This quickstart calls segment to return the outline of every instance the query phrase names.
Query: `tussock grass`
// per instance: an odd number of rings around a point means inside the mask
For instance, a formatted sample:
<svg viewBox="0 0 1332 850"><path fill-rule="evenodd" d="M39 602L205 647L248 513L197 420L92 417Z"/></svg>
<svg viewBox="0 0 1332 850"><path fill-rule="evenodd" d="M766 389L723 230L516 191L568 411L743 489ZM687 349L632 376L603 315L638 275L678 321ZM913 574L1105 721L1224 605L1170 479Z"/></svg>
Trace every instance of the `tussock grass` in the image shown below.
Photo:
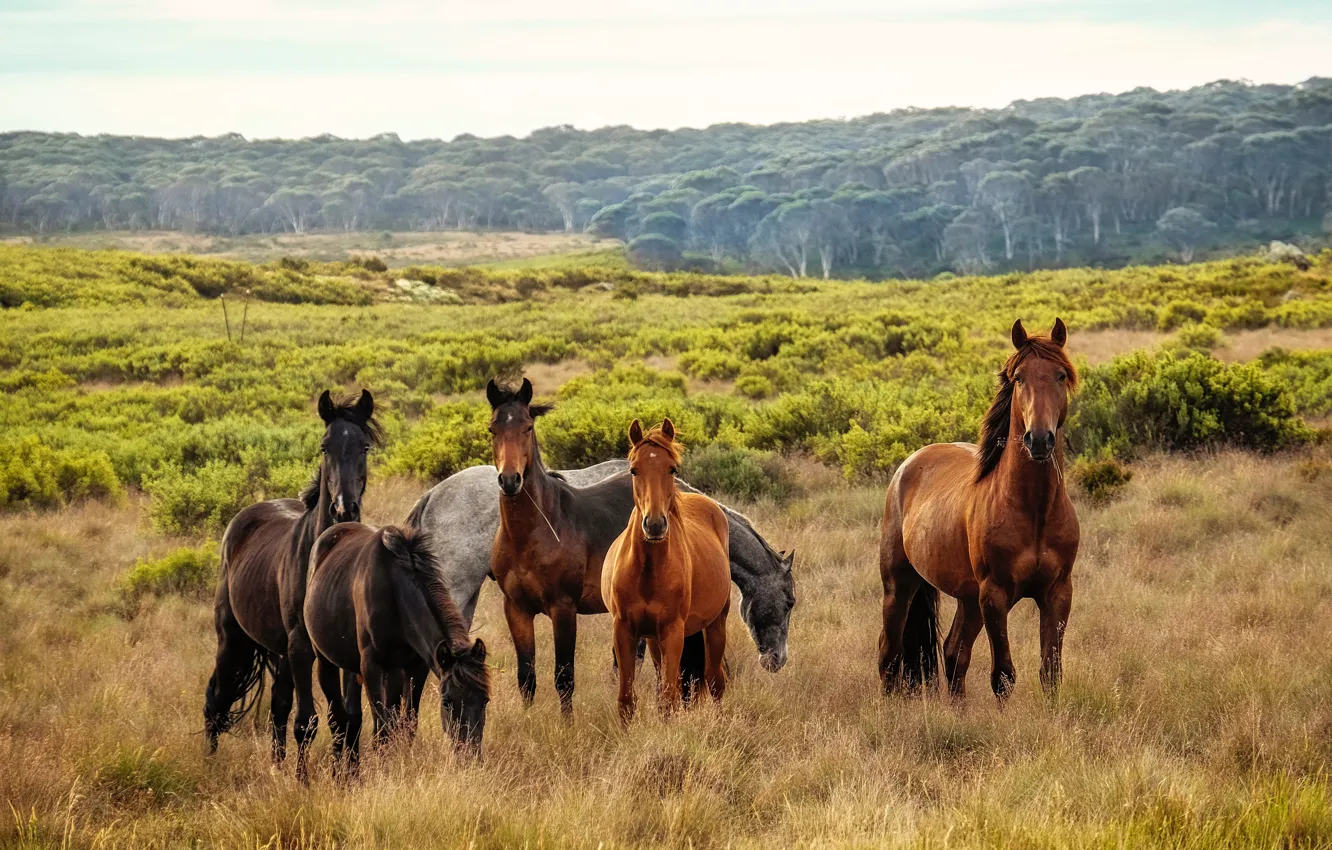
<svg viewBox="0 0 1332 850"><path fill-rule="evenodd" d="M523 847L663 846L1048 847L1321 847L1332 843L1332 653L1332 569L1332 476L1299 474L1318 458L1221 453L1198 458L1149 456L1113 502L1080 505L1083 535L1061 697L1051 705L1038 692L1036 616L1030 601L1016 607L1011 625L1019 679L1015 696L1002 712L988 695L988 652L983 638L975 650L968 702L959 708L940 696L884 699L874 673L879 604L876 551L882 491L808 474L803 494L784 505L765 502L746 507L775 544L800 551L789 665L776 676L762 672L738 617L730 624L732 683L725 702L663 722L651 709L650 672L639 681L646 709L626 732L615 719L607 618L581 621L575 720L564 724L552 689L549 624L539 623L539 689L536 707L524 713L513 680L514 660L494 587L485 590L476 622L497 670L483 763L456 761L438 725L438 692L427 689L417 744L368 756L360 783L341 786L329 776L327 732L316 743L317 772L309 790L267 763L267 735L248 721L205 759L200 708L213 650L210 604L195 597L146 597L131 611L119 603L120 578L140 559L159 557L185 541L142 537L141 506L79 505L58 513L0 516L0 737L0 795L13 809L0 828L4 845L300 847L422 846ZM400 519L413 497L409 481L379 482L366 499L372 520Z"/></svg>

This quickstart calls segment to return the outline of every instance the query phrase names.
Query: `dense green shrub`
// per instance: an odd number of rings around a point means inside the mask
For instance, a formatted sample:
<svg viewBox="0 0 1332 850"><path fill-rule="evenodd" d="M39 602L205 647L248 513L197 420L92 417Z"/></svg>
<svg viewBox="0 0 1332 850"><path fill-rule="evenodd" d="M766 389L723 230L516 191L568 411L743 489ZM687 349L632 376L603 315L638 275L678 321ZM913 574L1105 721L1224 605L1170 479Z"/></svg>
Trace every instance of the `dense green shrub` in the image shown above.
<svg viewBox="0 0 1332 850"><path fill-rule="evenodd" d="M491 439L488 430L491 410L483 403L456 402L437 406L413 428L410 437L394 445L386 458L384 469L387 473L409 475L428 481L438 481L468 466L492 463Z"/></svg>
<svg viewBox="0 0 1332 850"><path fill-rule="evenodd" d="M1297 417L1291 390L1252 364L1229 365L1195 352L1137 352L1116 358L1108 365L1088 370L1071 424L1075 443L1082 451L1097 454L1106 450L1122 457L1140 449L1186 450L1220 444L1269 451L1309 439L1309 430Z"/></svg>
<svg viewBox="0 0 1332 850"><path fill-rule="evenodd" d="M680 476L705 493L750 501L761 499L785 500L796 492L796 484L785 463L773 453L717 443L685 453Z"/></svg>
<svg viewBox="0 0 1332 850"><path fill-rule="evenodd" d="M154 529L169 534L205 533L219 537L233 516L245 506L264 499L295 497L311 478L312 470L308 464L270 465L266 456L257 450L243 451L240 463L211 460L192 472L173 464L166 465L144 480L144 490L152 496L149 517Z"/></svg>
<svg viewBox="0 0 1332 850"><path fill-rule="evenodd" d="M1173 330L1185 324L1202 322L1207 316L1207 307L1194 301L1174 300L1167 304L1158 317L1158 326L1160 330L1166 331Z"/></svg>
<svg viewBox="0 0 1332 850"><path fill-rule="evenodd" d="M211 593L217 582L219 562L218 544L210 541L199 547L181 547L159 559L140 559L120 580L121 591L131 602L146 596L178 595L204 597Z"/></svg>
<svg viewBox="0 0 1332 850"><path fill-rule="evenodd" d="M105 452L53 448L45 444L36 435L15 439L0 440L0 510L57 508L69 502L92 498L120 499L124 491Z"/></svg>
<svg viewBox="0 0 1332 850"><path fill-rule="evenodd" d="M1078 485L1092 502L1103 503L1114 499L1132 479L1133 473L1128 467L1111 457L1102 458L1079 458L1070 467L1068 477Z"/></svg>

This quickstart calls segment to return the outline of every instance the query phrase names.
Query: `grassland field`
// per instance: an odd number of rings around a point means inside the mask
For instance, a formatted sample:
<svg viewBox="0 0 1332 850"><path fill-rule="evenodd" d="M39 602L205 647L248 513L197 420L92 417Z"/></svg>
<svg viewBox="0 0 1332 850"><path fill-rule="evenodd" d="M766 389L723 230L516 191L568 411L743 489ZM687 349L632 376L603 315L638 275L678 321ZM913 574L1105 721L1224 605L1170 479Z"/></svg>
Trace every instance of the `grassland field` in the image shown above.
<svg viewBox="0 0 1332 850"><path fill-rule="evenodd" d="M1332 465L1324 431L1332 411L1332 254L1306 270L1245 259L1187 266L871 284L645 274L594 266L480 271L419 264L412 273L433 295L401 296L394 275L339 260L264 263L10 245L0 250L0 523L0 798L9 804L0 845L90 847L595 847L1330 847L1332 839ZM219 531L241 505L298 490L314 469L319 433L312 400L325 386L375 391L389 439L373 456L367 520L398 523L433 480L488 458L482 385L491 375L522 373L558 406L537 428L552 464L582 464L623 454L627 420L672 415L689 446L684 475L746 511L773 545L798 551L789 665L776 675L761 671L742 623L732 618L728 699L665 722L648 710L626 731L616 722L606 617L581 622L575 721L563 723L551 685L549 625L538 624L538 703L522 710L498 593L485 589L475 628L491 649L495 683L483 763L456 761L434 719L437 690L427 689L420 738L369 758L360 783L334 783L323 732L311 788L269 765L262 717L225 737L218 757L204 757L201 693L212 662L211 592ZM965 705L935 695L883 698L874 667L879 614L877 543L885 476L919 444L975 437L1014 318L1045 329L1060 315L1085 381L1068 428L1069 476L1083 528L1061 696L1050 704L1039 691L1035 608L1022 602L1012 620L1018 691L1003 710L987 694L988 648L978 643ZM250 288L246 341L228 340L218 294L237 307Z"/></svg>

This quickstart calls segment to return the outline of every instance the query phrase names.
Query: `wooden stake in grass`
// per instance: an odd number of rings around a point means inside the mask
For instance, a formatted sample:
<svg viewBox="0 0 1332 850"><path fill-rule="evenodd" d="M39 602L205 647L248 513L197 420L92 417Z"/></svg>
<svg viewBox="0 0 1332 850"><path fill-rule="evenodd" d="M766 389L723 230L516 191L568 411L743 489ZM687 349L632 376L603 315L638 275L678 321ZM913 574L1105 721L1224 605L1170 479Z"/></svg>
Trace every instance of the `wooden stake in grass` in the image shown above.
<svg viewBox="0 0 1332 850"><path fill-rule="evenodd" d="M240 344L243 345L245 333L247 314L248 316L248 305L251 293L248 288L245 292L245 297L242 320L242 325L240 333Z"/></svg>
<svg viewBox="0 0 1332 850"><path fill-rule="evenodd" d="M219 296L219 300L221 301L224 315L224 320L228 342L231 342L231 337L229 321L229 317L227 311L225 299L225 294Z"/></svg>

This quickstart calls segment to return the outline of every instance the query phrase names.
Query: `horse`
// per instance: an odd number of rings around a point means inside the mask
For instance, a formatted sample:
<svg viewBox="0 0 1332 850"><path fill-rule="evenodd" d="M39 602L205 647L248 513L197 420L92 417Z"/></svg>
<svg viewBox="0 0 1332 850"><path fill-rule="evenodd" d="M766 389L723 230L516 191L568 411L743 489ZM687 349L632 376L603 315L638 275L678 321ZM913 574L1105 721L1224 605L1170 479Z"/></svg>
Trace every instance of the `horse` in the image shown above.
<svg viewBox="0 0 1332 850"><path fill-rule="evenodd" d="M493 379L487 385L487 397L492 409L490 430L500 492L499 506L500 522L491 552L491 573L504 594L504 613L516 651L518 684L525 706L532 705L536 689L534 617L542 613L551 619L555 649L555 685L565 717L571 716L575 678L574 665L578 614L606 613L599 582L604 555L624 524L618 520L632 512L632 492L605 482L577 489L544 468L534 429L535 420L551 407L532 403L533 386L526 378L518 390L500 387Z"/></svg>
<svg viewBox="0 0 1332 850"><path fill-rule="evenodd" d="M602 595L613 618L613 639L619 679L618 705L621 721L627 723L635 712L634 682L637 644L645 636L659 674L659 705L666 714L680 704L680 661L686 635L703 633L705 644L704 680L712 697L720 702L726 686L723 665L726 640L726 621L730 606L729 577L729 522L719 506L705 495L679 492L675 479L684 446L675 441L675 427L669 418L645 434L636 418L629 427L629 459L635 507L628 523L607 552L601 575Z"/></svg>
<svg viewBox="0 0 1332 850"><path fill-rule="evenodd" d="M425 531L388 526L378 530L359 523L342 523L327 530L316 541L311 555L309 584L304 603L304 619L318 662L320 684L329 705L329 726L333 737L335 764L355 767L359 760L362 683L369 693L372 708L374 744L379 747L405 722L414 731L414 708L423 682L432 670L441 679L441 721L461 753L480 756L489 696L489 679L484 642L469 639L468 630L442 580ZM404 689L415 691L410 702Z"/></svg>
<svg viewBox="0 0 1332 850"><path fill-rule="evenodd" d="M1068 330L1058 318L1048 335L1028 335L1019 319L1010 333L1015 350L998 373L998 390L983 422L980 445L961 443L926 445L900 465L888 488L880 545L883 629L879 640L879 672L886 693L936 683L938 672L937 603L940 590L958 599L958 608L944 646L945 675L952 695L963 697L972 647L983 625L988 634L993 660L991 688L1002 702L1016 683L1007 630L1007 615L1019 599L1033 598L1040 612L1041 684L1048 696L1056 695L1062 675L1062 644L1072 602L1072 570L1079 546L1079 523L1064 484L1063 449L1059 436L1079 376L1064 350Z"/></svg>
<svg viewBox="0 0 1332 850"><path fill-rule="evenodd" d="M453 598L470 628L481 589L490 574L491 551L499 526L499 504L493 495L498 470L492 465L469 467L441 481L421 497L412 510L407 524L432 530L433 549ZM792 567L795 553L778 552L756 531L748 517L722 504L730 529L730 577L740 592L740 614L757 648L761 668L776 673L788 660L787 642L791 614L795 601ZM622 489L625 493L614 500L616 505L631 504L632 480L628 473L628 462L621 457L583 469L552 472L575 489L601 483ZM701 679L703 666L703 640L691 636L686 642L684 671ZM616 518L615 529L622 529L630 516L628 511ZM677 479L677 487L685 492L698 492L687 483Z"/></svg>
<svg viewBox="0 0 1332 850"><path fill-rule="evenodd" d="M325 425L318 474L299 498L264 501L241 510L230 522L222 538L220 575L213 609L217 644L215 666L206 689L204 715L210 755L217 750L219 736L235 725L257 701L266 669L273 679L271 700L272 760L280 764L286 755L286 730L297 683L309 695L313 654L301 620L292 613L303 601L310 548L320 533L338 523L360 519L360 504L367 481L367 451L382 441L371 394L364 390L356 400L334 401L327 390L318 399L318 412ZM294 730L298 746L298 775L304 776L303 754L317 732L312 694L299 707Z"/></svg>

